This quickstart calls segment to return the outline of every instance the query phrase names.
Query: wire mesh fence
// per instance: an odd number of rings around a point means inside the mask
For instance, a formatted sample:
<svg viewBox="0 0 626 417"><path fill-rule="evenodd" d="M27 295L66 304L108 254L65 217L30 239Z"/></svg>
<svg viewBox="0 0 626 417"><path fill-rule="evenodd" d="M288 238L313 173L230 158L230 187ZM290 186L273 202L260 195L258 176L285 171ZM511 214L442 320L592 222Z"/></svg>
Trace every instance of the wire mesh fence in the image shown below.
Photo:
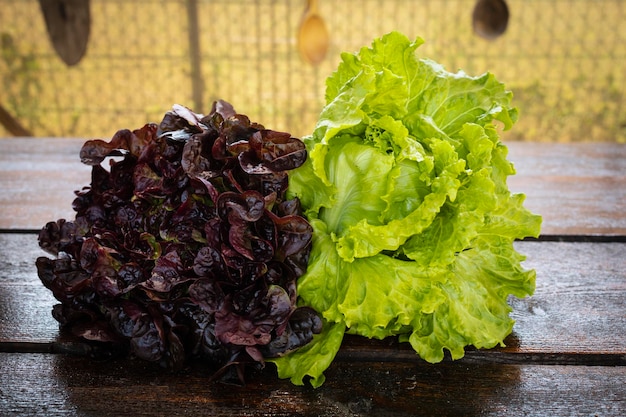
<svg viewBox="0 0 626 417"><path fill-rule="evenodd" d="M296 37L306 0L90 0L90 29L86 54L76 65L68 66L54 52L38 0L0 0L0 106L35 136L109 137L119 128L137 128L148 122L158 122L173 103L183 104L199 112L208 112L213 100L220 98L231 102L237 110L269 128L288 131L300 137L311 132L324 102L325 79L337 68L342 51L354 52L390 30L400 30L410 38L423 37L426 42L417 53L441 63L452 73L460 69L474 76L489 70L512 91L521 116L515 127L503 135L506 140L567 141L626 141L626 24L626 3L622 0L507 0L510 16L507 32L492 42L474 35L470 18L476 0L319 0L319 12L328 27L331 43L325 59L315 67L304 62L297 52ZM0 137L12 134L0 126Z"/></svg>

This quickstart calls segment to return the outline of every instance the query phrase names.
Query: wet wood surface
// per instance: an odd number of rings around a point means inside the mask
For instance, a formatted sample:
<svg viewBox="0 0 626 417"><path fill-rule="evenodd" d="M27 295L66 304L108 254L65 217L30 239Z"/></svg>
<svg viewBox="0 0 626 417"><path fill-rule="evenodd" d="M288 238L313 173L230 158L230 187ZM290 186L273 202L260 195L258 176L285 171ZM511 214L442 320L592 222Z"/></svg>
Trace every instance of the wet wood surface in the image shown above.
<svg viewBox="0 0 626 417"><path fill-rule="evenodd" d="M615 329L626 329L625 301L626 293L626 243L588 242L532 242L516 242L516 250L528 257L523 266L537 270L537 287L533 297L525 299L510 298L510 304L515 308L511 315L516 321L515 330L506 341L506 347L485 351L468 351L467 360L478 361L518 363L522 361L560 363L597 362L626 364L626 332L615 333ZM72 350L73 338L59 338L58 325L49 312L56 302L50 291L41 285L34 266L37 256L48 256L38 247L36 234L21 234L1 233L0 240L0 315L4 318L0 330L0 348L7 352L12 345L14 350L25 349L32 351L55 351ZM401 345L355 337L340 356L353 360L366 360L370 359L420 361L407 344ZM81 351L80 343L74 343L74 349Z"/></svg>
<svg viewBox="0 0 626 417"><path fill-rule="evenodd" d="M600 238L626 236L626 146L622 144L604 143L585 143L563 144L542 143L534 144L512 142L507 144L509 151L509 158L515 165L517 175L510 177L508 183L512 191L526 194L526 207L543 216L542 234L546 236L596 236ZM78 153L85 139L39 138L0 139L0 204L1 210L0 229L18 229L39 230L48 220L73 216L71 205L75 191L90 183L90 168L80 163Z"/></svg>
<svg viewBox="0 0 626 417"><path fill-rule="evenodd" d="M249 373L244 387L211 382L205 368L191 365L175 374L135 358L109 357L108 353L60 332L50 313L56 301L38 280L33 260L45 254L38 248L36 231L49 220L72 216L73 191L89 183L89 168L81 165L77 155L83 139L0 139L0 416L97 416L154 415L285 416L537 415L626 416L626 144L509 144L509 157L515 164L518 174L508 180L511 190L527 194L527 207L545 218L541 239L515 243L518 251L527 256L524 266L537 270L537 290L531 298L510 300L516 322L513 333L505 340L506 347L487 350L468 349L464 359L431 365L421 360L408 346L391 339L381 341L347 336L336 359L326 373L326 383L318 389L297 386L277 378L273 365Z"/></svg>
<svg viewBox="0 0 626 417"><path fill-rule="evenodd" d="M3 392L0 402L2 409L15 415L144 416L200 415L215 416L464 416L470 415L529 416L595 416L623 416L626 375L623 367L604 366L468 364L462 361L432 365L421 363L383 362L336 362L327 372L327 381L321 388L299 387L275 379L275 371L268 366L264 371L250 374L245 388L207 383L207 376L196 370L187 370L179 374L169 374L149 364L122 360L98 361L62 355L0 353L0 367L13 371L0 373L0 383L11 399Z"/></svg>

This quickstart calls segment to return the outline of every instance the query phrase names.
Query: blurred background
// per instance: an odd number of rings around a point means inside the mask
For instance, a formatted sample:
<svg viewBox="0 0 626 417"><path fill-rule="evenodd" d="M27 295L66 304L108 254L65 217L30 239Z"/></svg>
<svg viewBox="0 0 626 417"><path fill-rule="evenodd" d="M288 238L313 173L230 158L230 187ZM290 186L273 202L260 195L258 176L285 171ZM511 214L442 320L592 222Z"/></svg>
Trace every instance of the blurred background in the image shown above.
<svg viewBox="0 0 626 417"><path fill-rule="evenodd" d="M0 0L0 110L25 133L37 136L109 138L120 128L138 128L149 122L159 122L175 102L207 114L213 101L220 98L232 103L237 111L268 127L301 136L311 133L324 102L325 79L337 68L342 51L354 52L389 31L400 30L410 38L423 37L427 43L418 49L418 56L435 60L454 73L460 69L473 76L490 71L514 93L514 105L520 109L520 119L513 129L503 134L505 140L565 142L582 141L626 142L626 0L508 0L509 20L505 33L489 41L472 30L472 13L477 0L318 0L318 13L325 23L330 42L324 58L315 65L305 61L298 52L297 36L307 0L89 0L87 20L83 19L82 30L87 32L85 53L69 65L56 51L39 0ZM81 2L55 0L48 4L67 19L72 10L58 8ZM18 134L7 122L0 124L0 138Z"/></svg>

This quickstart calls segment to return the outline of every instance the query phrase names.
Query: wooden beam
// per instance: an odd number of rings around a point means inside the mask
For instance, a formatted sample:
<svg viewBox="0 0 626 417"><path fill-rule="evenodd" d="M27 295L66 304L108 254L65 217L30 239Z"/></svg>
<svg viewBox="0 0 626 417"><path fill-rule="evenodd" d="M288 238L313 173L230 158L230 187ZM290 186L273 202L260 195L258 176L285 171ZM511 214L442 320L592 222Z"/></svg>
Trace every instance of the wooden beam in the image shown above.
<svg viewBox="0 0 626 417"><path fill-rule="evenodd" d="M0 104L0 124L11 134L15 136L32 136L31 132L19 123L20 122L16 119Z"/></svg>

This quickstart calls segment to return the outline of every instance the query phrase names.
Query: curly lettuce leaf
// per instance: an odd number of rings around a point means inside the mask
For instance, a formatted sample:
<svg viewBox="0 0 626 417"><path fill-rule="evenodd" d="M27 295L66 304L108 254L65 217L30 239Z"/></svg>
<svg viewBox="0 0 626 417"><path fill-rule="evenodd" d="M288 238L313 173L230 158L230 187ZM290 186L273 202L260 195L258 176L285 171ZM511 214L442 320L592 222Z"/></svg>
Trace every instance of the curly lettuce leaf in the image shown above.
<svg viewBox="0 0 626 417"><path fill-rule="evenodd" d="M339 349L345 333L345 325L342 323L326 323L321 334L314 335L313 340L304 346L287 355L275 358L268 359L268 362L274 363L277 366L278 376L283 379L289 378L294 385L304 385L306 379L315 388L321 386L325 381L325 377L323 373L330 365L335 357Z"/></svg>
<svg viewBox="0 0 626 417"><path fill-rule="evenodd" d="M312 307L322 314L334 342L325 342L327 332L316 338L316 346L276 360L280 375L301 383L303 375L309 375L319 385L332 348L339 350L340 331L377 339L395 335L412 346L419 355L428 362L441 362L447 350L454 359L462 357L466 346L488 348L501 344L512 329L508 296L526 297L534 292L535 271L522 269L523 256L514 250L514 240L539 234L541 219L523 207L524 196L511 194L505 180L516 172L507 158L507 147L500 141L495 121L506 130L517 120L517 110L511 106L512 94L489 73L474 78L462 72L450 73L433 61L417 58L416 51L423 41L413 41L394 31L355 54L343 54L338 70L327 79L326 105L312 135L304 139L310 158L290 175L290 196L299 198L315 232L307 271L298 281L299 304Z"/></svg>

